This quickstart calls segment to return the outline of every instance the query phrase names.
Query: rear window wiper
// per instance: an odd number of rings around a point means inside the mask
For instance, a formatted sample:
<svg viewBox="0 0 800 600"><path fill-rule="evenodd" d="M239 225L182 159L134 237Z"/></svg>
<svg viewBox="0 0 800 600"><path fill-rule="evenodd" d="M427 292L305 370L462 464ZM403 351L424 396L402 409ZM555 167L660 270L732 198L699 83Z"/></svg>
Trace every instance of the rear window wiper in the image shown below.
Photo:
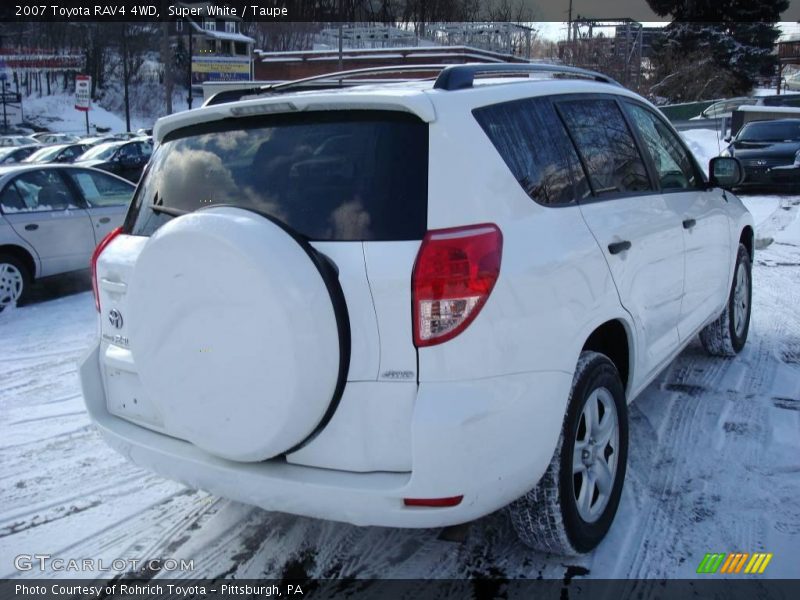
<svg viewBox="0 0 800 600"><path fill-rule="evenodd" d="M181 216L189 213L190 211L164 206L162 205L150 204L149 207L153 212L164 213L173 216Z"/></svg>

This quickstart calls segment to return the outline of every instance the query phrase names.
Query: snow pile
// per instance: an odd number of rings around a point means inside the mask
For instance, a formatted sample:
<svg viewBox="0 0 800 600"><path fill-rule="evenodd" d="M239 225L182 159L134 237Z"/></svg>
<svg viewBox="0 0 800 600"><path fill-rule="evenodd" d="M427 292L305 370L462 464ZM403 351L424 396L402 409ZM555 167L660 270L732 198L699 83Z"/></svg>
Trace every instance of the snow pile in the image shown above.
<svg viewBox="0 0 800 600"><path fill-rule="evenodd" d="M712 129L693 129L680 132L682 136L702 167L707 172L708 165L711 158L718 156L723 149L727 147L727 143L722 139L724 137L722 133Z"/></svg>
<svg viewBox="0 0 800 600"><path fill-rule="evenodd" d="M86 134L85 117L84 112L74 109L75 99L73 94L55 94L48 96L23 98L23 108L25 121L55 132ZM125 131L125 120L97 105L92 105L89 113L90 131L93 135L98 127L105 131L118 132Z"/></svg>

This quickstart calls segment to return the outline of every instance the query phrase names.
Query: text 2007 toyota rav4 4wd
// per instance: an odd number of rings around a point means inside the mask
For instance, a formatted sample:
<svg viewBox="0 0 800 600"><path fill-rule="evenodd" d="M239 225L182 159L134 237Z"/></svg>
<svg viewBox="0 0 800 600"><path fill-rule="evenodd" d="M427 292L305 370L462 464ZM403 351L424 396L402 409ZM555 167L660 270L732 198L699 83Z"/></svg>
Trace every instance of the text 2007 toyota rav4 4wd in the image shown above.
<svg viewBox="0 0 800 600"><path fill-rule="evenodd" d="M712 159L710 183L674 130L652 104L597 74L555 67L463 65L444 68L437 79L297 92L292 86L163 118L156 124L157 147L122 226L98 246L93 262L101 337L80 368L87 409L109 443L137 464L194 487L273 510L367 525L434 527L470 521L507 505L521 539L535 547L563 553L588 552L604 537L617 510L627 465L627 406L697 333L710 353L729 356L742 350L749 328L754 222L739 200L720 188L738 183L742 172L736 158Z"/></svg>

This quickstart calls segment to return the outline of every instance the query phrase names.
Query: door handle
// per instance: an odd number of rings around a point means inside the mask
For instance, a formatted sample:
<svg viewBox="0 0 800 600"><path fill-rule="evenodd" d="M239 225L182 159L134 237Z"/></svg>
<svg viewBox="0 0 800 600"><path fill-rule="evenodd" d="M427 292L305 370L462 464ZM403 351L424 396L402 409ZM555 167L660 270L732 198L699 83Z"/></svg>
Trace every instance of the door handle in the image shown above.
<svg viewBox="0 0 800 600"><path fill-rule="evenodd" d="M100 218L99 219L99 223L104 224L108 223L110 221L110 217L102 217Z"/></svg>
<svg viewBox="0 0 800 600"><path fill-rule="evenodd" d="M688 230L689 229L693 228L696 224L696 220L691 218L683 220L682 225L683 223L683 228Z"/></svg>
<svg viewBox="0 0 800 600"><path fill-rule="evenodd" d="M631 248L632 245L630 241L625 240L625 241L616 242L608 244L608 249L611 254L614 255L627 250Z"/></svg>
<svg viewBox="0 0 800 600"><path fill-rule="evenodd" d="M25 225L24 229L27 231L34 231L38 229L39 227L39 225L34 223L30 224Z"/></svg>

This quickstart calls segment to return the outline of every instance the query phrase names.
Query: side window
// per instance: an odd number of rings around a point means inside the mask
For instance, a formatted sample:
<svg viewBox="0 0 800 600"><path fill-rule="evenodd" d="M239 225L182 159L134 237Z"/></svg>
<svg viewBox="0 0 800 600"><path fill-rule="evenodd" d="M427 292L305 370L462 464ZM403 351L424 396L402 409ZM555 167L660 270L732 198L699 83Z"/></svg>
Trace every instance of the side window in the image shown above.
<svg viewBox="0 0 800 600"><path fill-rule="evenodd" d="M593 192L598 195L646 191L652 189L644 162L638 150L633 137L616 102L610 99L565 100L557 104L587 169Z"/></svg>
<svg viewBox="0 0 800 600"><path fill-rule="evenodd" d="M22 212L29 212L30 210L20 195L14 182L11 182L5 187L0 195L0 207L5 214L10 214Z"/></svg>
<svg viewBox="0 0 800 600"><path fill-rule="evenodd" d="M697 175L691 157L677 138L661 120L649 110L637 104L626 103L636 128L638 129L655 166L661 189L685 189L694 187L698 184Z"/></svg>
<svg viewBox="0 0 800 600"><path fill-rule="evenodd" d="M13 183L21 199L24 206L23 210L30 212L38 212L62 210L69 208L80 208L65 182L56 170L50 169L39 171L29 171L18 176Z"/></svg>
<svg viewBox="0 0 800 600"><path fill-rule="evenodd" d="M68 174L78 186L90 207L99 207L125 205L129 202L136 188L111 176L86 170L74 170L70 169Z"/></svg>
<svg viewBox="0 0 800 600"><path fill-rule="evenodd" d="M132 158L139 158L139 153L138 148L136 144L129 144L122 147L120 151L119 155L121 159Z"/></svg>
<svg viewBox="0 0 800 600"><path fill-rule="evenodd" d="M473 114L511 171L528 195L537 202L544 205L567 204L589 194L589 187L577 155L549 99L535 98L514 101L476 109Z"/></svg>

